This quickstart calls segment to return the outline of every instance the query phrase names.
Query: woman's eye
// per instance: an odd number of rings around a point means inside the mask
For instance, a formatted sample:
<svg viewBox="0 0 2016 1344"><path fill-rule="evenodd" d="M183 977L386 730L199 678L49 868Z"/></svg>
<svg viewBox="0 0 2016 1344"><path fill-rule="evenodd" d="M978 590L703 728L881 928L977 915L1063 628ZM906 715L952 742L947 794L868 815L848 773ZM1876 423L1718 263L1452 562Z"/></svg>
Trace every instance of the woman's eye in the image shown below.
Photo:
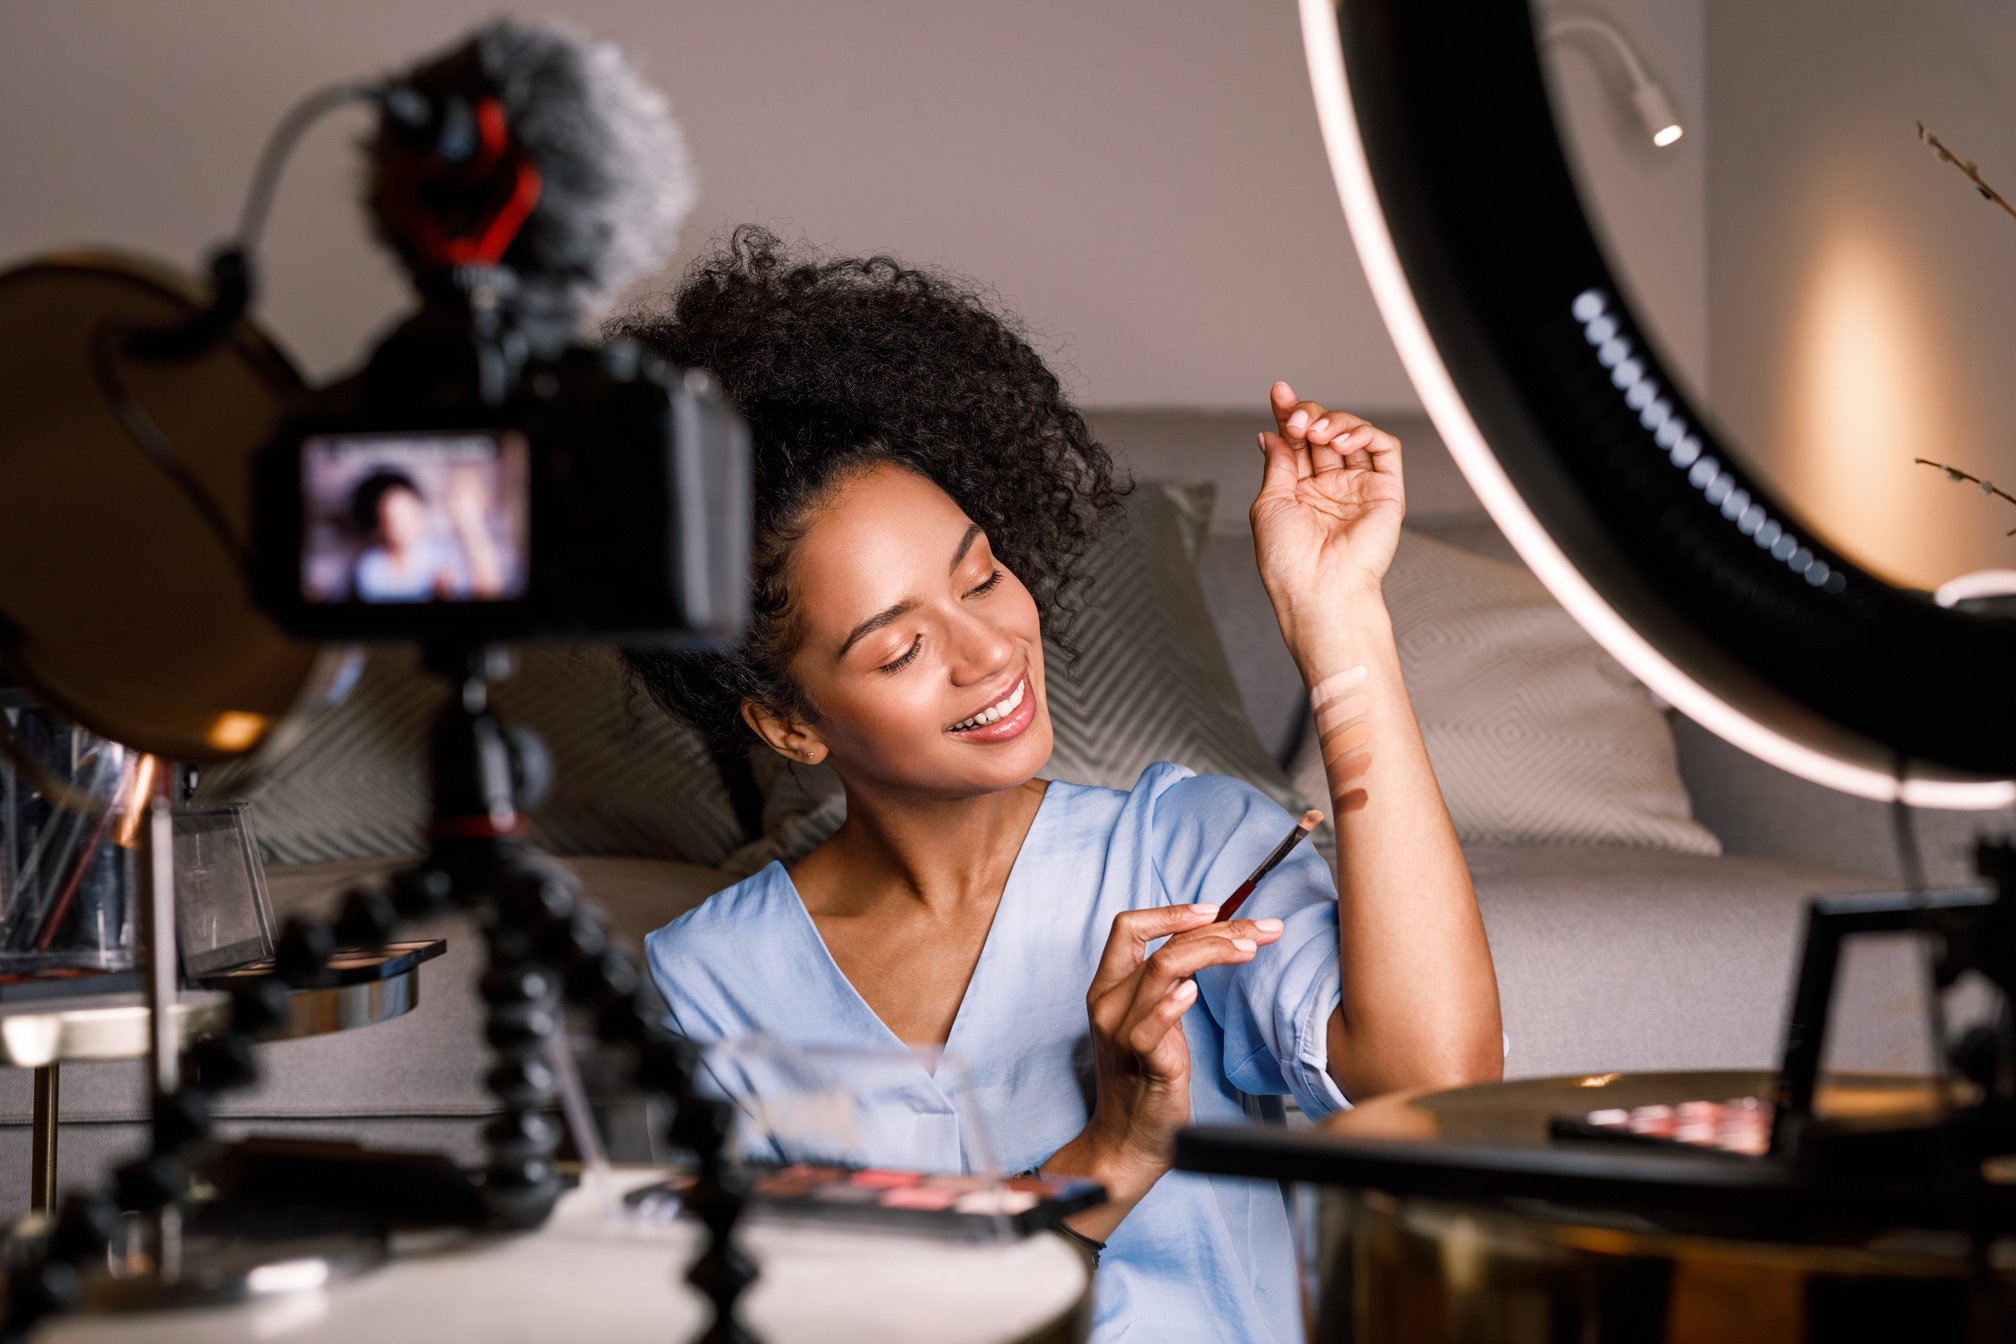
<svg viewBox="0 0 2016 1344"><path fill-rule="evenodd" d="M993 590L1004 577L1004 572L997 568L991 572L990 577L969 591L969 596L978 595L983 595Z"/></svg>
<svg viewBox="0 0 2016 1344"><path fill-rule="evenodd" d="M922 640L921 635L914 639L912 645L902 656L891 662L880 666L876 670L886 673L892 673L900 670L915 660L921 650Z"/></svg>

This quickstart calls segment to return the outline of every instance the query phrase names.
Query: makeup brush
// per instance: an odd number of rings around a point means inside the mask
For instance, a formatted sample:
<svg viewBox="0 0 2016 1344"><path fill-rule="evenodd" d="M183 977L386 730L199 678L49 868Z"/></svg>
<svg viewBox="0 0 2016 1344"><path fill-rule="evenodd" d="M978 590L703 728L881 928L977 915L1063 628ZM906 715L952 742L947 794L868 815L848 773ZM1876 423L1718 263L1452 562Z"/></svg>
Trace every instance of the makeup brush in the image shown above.
<svg viewBox="0 0 2016 1344"><path fill-rule="evenodd" d="M1255 888L1324 817L1321 811L1312 809L1304 813L1297 824L1269 855L1221 906L1215 922L1223 922L1231 919Z"/></svg>

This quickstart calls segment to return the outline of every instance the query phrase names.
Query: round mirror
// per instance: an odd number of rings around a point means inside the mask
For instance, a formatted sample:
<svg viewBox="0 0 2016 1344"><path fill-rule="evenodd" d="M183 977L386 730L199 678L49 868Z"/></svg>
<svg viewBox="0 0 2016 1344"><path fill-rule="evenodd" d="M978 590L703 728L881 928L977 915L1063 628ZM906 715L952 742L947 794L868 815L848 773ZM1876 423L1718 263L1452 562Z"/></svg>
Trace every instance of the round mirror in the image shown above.
<svg viewBox="0 0 2016 1344"><path fill-rule="evenodd" d="M0 364L10 375L0 387L0 463L8 487L0 493L0 661L43 699L102 736L185 764L205 764L284 746L282 727L338 689L349 659L289 637L252 605L233 542L248 535L249 461L302 383L289 362L263 334L242 322L229 340L197 358L167 362L137 361L121 351L118 332L185 321L205 306L199 287L170 269L123 257L67 252L0 272ZM187 492L143 450L118 407L158 434L197 489L215 502L226 537L209 526Z"/></svg>
<svg viewBox="0 0 2016 1344"><path fill-rule="evenodd" d="M1964 491L1918 456L1966 468L1938 387L1909 370L1945 362L1916 316L1940 311L1930 283L1874 264L1869 231L1815 232L1816 216L1774 207L1744 173L1783 187L1841 170L1812 140L1784 153L1785 89L1831 79L1813 64L1817 29L1851 26L1815 5L1795 5L1815 32L1732 5L1709 4L1709 40L1726 17L1756 86L1753 129L1726 120L1719 94L1690 146L1681 101L1653 77L1660 62L1595 10L1460 5L1451 0L1302 0L1305 47L1327 148L1360 259L1415 387L1473 487L1520 555L1596 638L1655 691L1723 737L1796 774L1864 796L1959 807L2007 806L2016 796L2016 702L2006 687L2016 660L2016 621L1938 606L1928 590L1961 571L1996 564L2016 507ZM1699 175L1709 211L1692 257L1641 239L1660 218L1659 153L1678 154L1670 171ZM1984 204L1904 121L1906 161L1965 214ZM1645 137L1623 174L1604 178L1590 141L1615 134ZM1725 234L1751 216L1759 251L1710 282ZM1616 63L1578 93L1566 64L1578 60ZM1839 73L1841 106L1862 100L1868 80ZM1738 199L1716 207L1716 173L1736 173ZM1698 148L1708 137L1730 165L1704 169ZM1574 103L1608 92L1614 104L1589 117ZM1678 71L1702 87L1700 47ZM1921 23L1917 8L1895 7L1899 30ZM1953 537L1971 526L1981 546Z"/></svg>

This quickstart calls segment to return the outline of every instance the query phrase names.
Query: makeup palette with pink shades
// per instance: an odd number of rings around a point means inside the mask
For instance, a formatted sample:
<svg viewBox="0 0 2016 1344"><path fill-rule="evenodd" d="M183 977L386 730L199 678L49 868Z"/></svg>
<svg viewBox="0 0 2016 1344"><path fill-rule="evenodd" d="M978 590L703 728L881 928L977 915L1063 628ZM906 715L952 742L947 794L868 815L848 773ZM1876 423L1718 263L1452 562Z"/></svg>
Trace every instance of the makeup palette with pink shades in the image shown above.
<svg viewBox="0 0 2016 1344"><path fill-rule="evenodd" d="M1772 1104L1763 1098L1748 1096L1719 1101L1691 1100L1672 1105L1656 1104L1594 1110L1577 1117L1555 1117L1549 1128L1556 1139L1589 1139L1691 1149L1758 1158L1769 1152L1774 1115Z"/></svg>
<svg viewBox="0 0 2016 1344"><path fill-rule="evenodd" d="M1105 1191L1097 1182L1068 1176L1022 1175L1002 1178L806 1163L751 1168L751 1204L765 1214L791 1220L839 1222L966 1240L986 1240L1008 1233L1023 1235L1051 1228L1068 1215L1104 1201ZM694 1177L686 1173L632 1192L624 1200L633 1214L644 1221L666 1221L679 1216Z"/></svg>

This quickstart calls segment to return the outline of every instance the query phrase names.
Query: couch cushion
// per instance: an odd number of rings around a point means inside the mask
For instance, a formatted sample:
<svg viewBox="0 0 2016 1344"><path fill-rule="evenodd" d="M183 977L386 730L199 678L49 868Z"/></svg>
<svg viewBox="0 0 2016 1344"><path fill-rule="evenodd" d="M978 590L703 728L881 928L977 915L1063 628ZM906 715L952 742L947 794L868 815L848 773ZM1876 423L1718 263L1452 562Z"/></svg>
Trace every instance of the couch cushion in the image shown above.
<svg viewBox="0 0 2016 1344"><path fill-rule="evenodd" d="M1231 666L1245 712L1270 754L1291 771L1295 752L1304 738L1309 712L1300 673L1280 634L1273 608L1259 574L1250 530L1242 525L1238 530L1217 530L1206 537L1197 560L1198 578L1223 647L1233 654ZM1517 565L1517 557L1488 518L1415 520L1411 511L1404 533L1428 537L1459 549ZM1327 792L1319 783L1315 793Z"/></svg>
<svg viewBox="0 0 2016 1344"><path fill-rule="evenodd" d="M1775 1067L1810 896L1878 889L1881 881L1865 874L1734 857L1709 858L1599 846L1538 848L1478 846L1466 852L1493 951L1510 1050L1506 1076L1526 1077L1619 1070ZM1915 1070L1927 1065L1919 962L1908 939L1854 946L1844 966L1827 1056L1831 1066Z"/></svg>
<svg viewBox="0 0 2016 1344"><path fill-rule="evenodd" d="M1616 844L1711 856L1720 850L1715 835L1693 820L1677 765L1671 730L1660 707L1523 569L1408 532L1404 534L1384 586L1408 691L1458 836L1467 843ZM1302 793L1328 796L1317 736L1307 728L1291 773Z"/></svg>

